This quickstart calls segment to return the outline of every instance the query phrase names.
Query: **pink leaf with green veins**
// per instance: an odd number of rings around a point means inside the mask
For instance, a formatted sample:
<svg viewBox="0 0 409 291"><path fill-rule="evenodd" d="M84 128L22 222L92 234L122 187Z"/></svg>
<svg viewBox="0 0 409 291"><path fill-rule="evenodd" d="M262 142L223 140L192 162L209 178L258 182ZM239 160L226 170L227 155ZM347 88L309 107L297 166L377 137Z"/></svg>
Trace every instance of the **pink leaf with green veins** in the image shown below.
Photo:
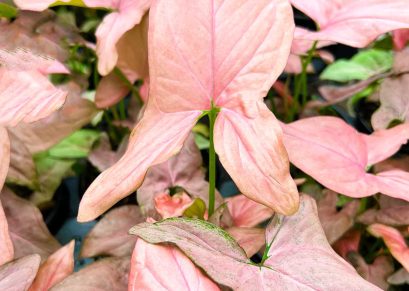
<svg viewBox="0 0 409 291"><path fill-rule="evenodd" d="M385 131L377 132L369 136L359 133L340 118L322 116L303 119L283 126L285 145L292 163L303 171L328 188L336 192L355 198L369 196L380 192L389 196L409 201L409 172L394 170L379 173L376 175L365 173L370 162L377 162L385 159L389 156L393 155L408 138L409 128L407 124L401 125ZM385 153L381 150L385 146Z"/></svg>
<svg viewBox="0 0 409 291"><path fill-rule="evenodd" d="M73 272L74 268L74 251L75 241L71 241L70 243L63 247L58 250L49 257L40 267L37 274L35 279L30 288L29 291L45 291L50 290L53 286L57 284L63 280Z"/></svg>
<svg viewBox="0 0 409 291"><path fill-rule="evenodd" d="M302 36L302 39L309 40L321 40L338 42L344 44L355 47L365 47L380 35L397 29L409 27L409 8L407 0L386 1L382 0L315 0L311 1L299 0L290 0L293 5L298 9L314 20L319 28L319 32L311 32Z"/></svg>
<svg viewBox="0 0 409 291"><path fill-rule="evenodd" d="M236 196L229 198L225 200L230 213L233 220L233 224L238 227L253 227L268 219L273 215L273 211L269 208L250 199L243 195L236 195Z"/></svg>
<svg viewBox="0 0 409 291"><path fill-rule="evenodd" d="M40 255L34 254L19 259L2 266L0 266L0 290L17 291L27 291L35 277L40 264Z"/></svg>
<svg viewBox="0 0 409 291"><path fill-rule="evenodd" d="M370 226L369 225L368 230L373 236L382 238L390 251L394 258L399 261L406 270L409 271L409 249L404 238L400 232L395 228L380 224L374 224Z"/></svg>
<svg viewBox="0 0 409 291"><path fill-rule="evenodd" d="M244 195L282 213L289 214L294 213L298 206L298 191L289 173L289 165L286 152L282 143L282 133L277 121L261 100L265 95L285 66L290 49L294 26L292 10L287 0L261 0L256 3L251 0L201 1L179 0L172 1L160 0L154 2L150 11L149 40L149 52L150 96L144 116L134 131L128 150L120 161L97 178L87 191L81 204L79 215L81 221L93 219L121 198L129 194L139 186L148 168L166 160L179 151L190 130L202 112L210 109L212 103L221 110L215 128L216 150L223 164L236 182ZM231 149L231 141L219 136L232 136L240 147ZM226 124L228 119L238 123L245 128L235 128ZM268 142L256 142L255 136L261 132ZM257 178L257 184L249 178ZM265 159L274 162L266 164ZM239 156L246 157L240 162Z"/></svg>
<svg viewBox="0 0 409 291"><path fill-rule="evenodd" d="M150 244L138 238L132 257L128 289L130 291L142 290L151 291L177 291L182 290L193 291L215 291L220 290L218 286L203 274L201 270L194 265L182 252L175 247L169 246L162 246ZM158 258L154 263L152 258Z"/></svg>
<svg viewBox="0 0 409 291"><path fill-rule="evenodd" d="M297 213L292 216L276 216L267 229L266 236L268 246L267 258L262 266L256 265L249 260L244 252L226 232L209 223L199 220L180 218L173 218L155 223L143 223L132 228L130 232L151 243L162 243L166 242L175 244L212 278L217 282L236 290L358 290L379 290L378 288L361 278L352 267L335 253L328 243L319 221L314 200L307 196L303 196Z"/></svg>
<svg viewBox="0 0 409 291"><path fill-rule="evenodd" d="M128 234L130 228L137 223L145 221L144 217L141 213L139 207L135 205L125 205L111 210L100 220L84 239L81 250L80 257L91 257L105 255L120 257L123 256L131 255L133 249L136 241L135 237Z"/></svg>

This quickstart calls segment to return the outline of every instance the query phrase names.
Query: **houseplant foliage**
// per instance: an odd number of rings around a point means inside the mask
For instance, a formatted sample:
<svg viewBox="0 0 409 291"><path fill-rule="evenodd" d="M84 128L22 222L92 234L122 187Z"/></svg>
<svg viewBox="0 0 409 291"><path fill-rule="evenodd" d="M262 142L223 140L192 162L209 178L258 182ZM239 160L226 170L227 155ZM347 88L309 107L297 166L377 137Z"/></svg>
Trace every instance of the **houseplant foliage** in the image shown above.
<svg viewBox="0 0 409 291"><path fill-rule="evenodd" d="M73 0L8 0L0 2L0 281L0 290L402 290L409 281L408 231L409 221L409 166L407 142L409 138L409 47L409 0L403 0ZM63 237L70 219L56 227L55 217L63 216L64 207L75 215L74 234ZM225 185L236 185L236 195L228 197ZM347 59L339 58L339 49L352 52ZM72 192L72 181L77 181L80 193Z"/></svg>

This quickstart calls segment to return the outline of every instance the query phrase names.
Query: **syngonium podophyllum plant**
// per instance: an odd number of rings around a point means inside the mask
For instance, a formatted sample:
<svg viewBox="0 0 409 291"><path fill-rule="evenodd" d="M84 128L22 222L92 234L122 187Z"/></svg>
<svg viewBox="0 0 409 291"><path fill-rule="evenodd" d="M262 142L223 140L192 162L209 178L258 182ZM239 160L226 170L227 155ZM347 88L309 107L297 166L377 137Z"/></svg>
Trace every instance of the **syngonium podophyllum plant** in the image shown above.
<svg viewBox="0 0 409 291"><path fill-rule="evenodd" d="M409 27L409 4L407 0L384 1L378 0L308 1L266 0L132 0L33 1L15 0L15 4L23 10L43 11L47 8L66 4L104 10L106 15L96 29L96 53L99 73L104 76L98 84L95 103L100 107L111 106L128 94L140 94L145 105L135 110L131 123L138 119L125 147L122 143L116 153L111 150L108 136L101 136L99 144L89 156L91 163L103 171L84 194L79 207L78 222L94 220L137 189L138 205L124 205L108 211L86 237L81 248L80 257L108 256L73 274L73 241L62 248L48 231L37 208L4 186L0 198L0 290L81 290L85 289L122 290L126 286L131 290L219 290L226 287L237 290L377 290L388 286L384 278L394 271L387 259L380 257L369 266L358 252L360 234L351 230L356 215L365 204L353 199L382 194L388 196L377 213L365 213L358 219L370 222L369 233L384 240L391 253L404 268L409 269L406 243L401 233L387 224L401 226L409 224L406 217L389 217L381 208L394 208L397 199L409 200L409 173L399 167L372 169L397 152L409 137L408 122L364 135L338 117L316 116L285 124L278 121L263 99L273 85L279 90L277 79L286 66L300 71L295 80L293 106L287 117L292 121L297 110L307 105L307 74L313 56L323 56L323 47L336 43L362 48L384 33ZM71 167L71 158L87 156L94 138L89 132L73 133L79 126L68 129L67 134L41 145L23 139L29 133L36 136L62 121L69 125L66 115L73 112L68 106L73 87L57 88L46 78L50 74L70 74L61 56L44 57L38 51L24 50L23 41L12 48L0 37L0 86L0 160L0 183L22 181L19 175L10 175L11 169L18 169L16 160L17 144L25 149L26 156L37 162L37 174L62 159ZM299 193L290 172L290 162L325 187L318 205L312 197ZM207 182L201 168L202 158L191 132L205 116L208 120L209 177ZM223 200L216 188L216 154L242 194ZM316 21L317 31L295 28L292 5ZM392 69L372 63L373 75L358 57L355 61L366 70L360 74L364 80ZM24 185L37 192L32 201L39 204L38 184L52 183L43 176L33 184L27 177ZM139 78L145 80L139 93L132 83ZM393 77L404 75L408 70L397 70L395 65ZM337 192L351 198L339 204ZM9 14L13 15L14 5L4 4ZM85 116L96 114L92 108ZM264 229L259 225L269 219Z"/></svg>

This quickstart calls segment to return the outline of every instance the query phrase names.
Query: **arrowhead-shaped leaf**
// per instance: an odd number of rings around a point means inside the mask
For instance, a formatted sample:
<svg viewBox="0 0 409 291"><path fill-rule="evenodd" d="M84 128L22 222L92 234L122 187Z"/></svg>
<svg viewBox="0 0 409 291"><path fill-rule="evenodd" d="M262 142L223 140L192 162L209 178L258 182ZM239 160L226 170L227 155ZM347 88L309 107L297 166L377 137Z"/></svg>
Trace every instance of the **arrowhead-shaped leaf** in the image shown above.
<svg viewBox="0 0 409 291"><path fill-rule="evenodd" d="M267 230L266 237L268 248L268 258L262 266L255 265L247 258L245 253L227 233L213 225L204 221L180 218L173 218L155 223L143 223L132 228L130 232L152 243L170 242L176 245L198 265L202 268L216 281L235 290L326 290L342 288L344 290L379 290L361 278L352 267L337 255L330 246L320 225L314 200L303 195L299 211L295 215L287 217L278 216L274 218Z"/></svg>

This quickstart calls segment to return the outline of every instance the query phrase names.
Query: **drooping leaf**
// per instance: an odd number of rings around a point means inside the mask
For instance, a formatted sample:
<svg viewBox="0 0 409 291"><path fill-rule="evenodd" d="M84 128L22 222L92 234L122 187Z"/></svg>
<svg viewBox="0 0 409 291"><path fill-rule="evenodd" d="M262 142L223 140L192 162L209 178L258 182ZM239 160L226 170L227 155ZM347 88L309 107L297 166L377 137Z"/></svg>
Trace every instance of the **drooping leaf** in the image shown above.
<svg viewBox="0 0 409 291"><path fill-rule="evenodd" d="M85 291L93 290L108 291L121 291L126 290L128 283L128 275L130 267L130 261L129 257L123 257L121 258L109 258L103 259L89 265L77 272L67 277L60 283L53 287L52 291L64 291L68 290Z"/></svg>
<svg viewBox="0 0 409 291"><path fill-rule="evenodd" d="M272 289L285 290L327 290L340 288L351 290L380 290L361 278L350 265L340 258L331 248L320 225L315 204L312 198L303 195L299 210L295 215L286 217L277 216L267 229L266 239L269 246L268 257L263 266L253 265L244 252L226 232L204 221L181 218L173 218L155 223L143 223L132 228L130 232L152 243L170 242L176 245L216 281L235 290L268 290Z"/></svg>
<svg viewBox="0 0 409 291"><path fill-rule="evenodd" d="M186 256L175 247L169 246L162 246L150 244L138 238L132 257L128 289L130 291L142 290L151 291L181 290L194 291L215 291L220 290L217 285L204 275L201 270L196 267ZM152 258L156 258L154 263L152 265ZM172 270L172 274L169 276L169 270Z"/></svg>
<svg viewBox="0 0 409 291"><path fill-rule="evenodd" d="M342 82L346 82L356 80L365 80L385 72L391 69L393 64L393 56L391 52L373 49L371 50L363 51L357 54L351 60L339 60L330 65L324 70L320 76L321 79Z"/></svg>
<svg viewBox="0 0 409 291"><path fill-rule="evenodd" d="M131 255L133 249L136 241L135 237L128 234L130 228L137 223L145 221L144 217L140 212L139 207L132 205L126 205L114 209L107 213L96 225L85 238L82 245L80 256L83 257L90 257L104 255L119 257L124 256Z"/></svg>
<svg viewBox="0 0 409 291"><path fill-rule="evenodd" d="M407 28L409 25L409 18L407 17L409 10L406 0L385 1L381 0L339 1L317 0L313 1L295 0L291 0L291 3L298 9L313 19L319 28L317 32L312 31L308 34L303 34L303 39L310 40L321 40L338 42L349 46L358 47L365 47L372 41L379 36L387 32L402 28Z"/></svg>
<svg viewBox="0 0 409 291"><path fill-rule="evenodd" d="M26 256L2 266L0 266L0 290L6 290L27 291L35 277L40 264L40 256L36 254Z"/></svg>
<svg viewBox="0 0 409 291"><path fill-rule="evenodd" d="M49 257L46 261L42 263L34 280L29 290L30 291L45 291L50 290L53 286L57 284L63 280L73 272L74 268L74 251L75 241L71 241L70 243L63 247L58 250Z"/></svg>
<svg viewBox="0 0 409 291"><path fill-rule="evenodd" d="M14 246L14 258L20 258L34 253L40 255L43 260L47 258L52 253L59 249L60 245L50 233L45 224L41 213L36 207L29 202L17 196L7 188L4 188L0 195L0 197L8 223L10 236Z"/></svg>
<svg viewBox="0 0 409 291"><path fill-rule="evenodd" d="M399 261L406 270L409 270L409 249L402 234L395 228L380 224L373 224L368 227L368 231L374 236L382 238L389 249L394 258Z"/></svg>

